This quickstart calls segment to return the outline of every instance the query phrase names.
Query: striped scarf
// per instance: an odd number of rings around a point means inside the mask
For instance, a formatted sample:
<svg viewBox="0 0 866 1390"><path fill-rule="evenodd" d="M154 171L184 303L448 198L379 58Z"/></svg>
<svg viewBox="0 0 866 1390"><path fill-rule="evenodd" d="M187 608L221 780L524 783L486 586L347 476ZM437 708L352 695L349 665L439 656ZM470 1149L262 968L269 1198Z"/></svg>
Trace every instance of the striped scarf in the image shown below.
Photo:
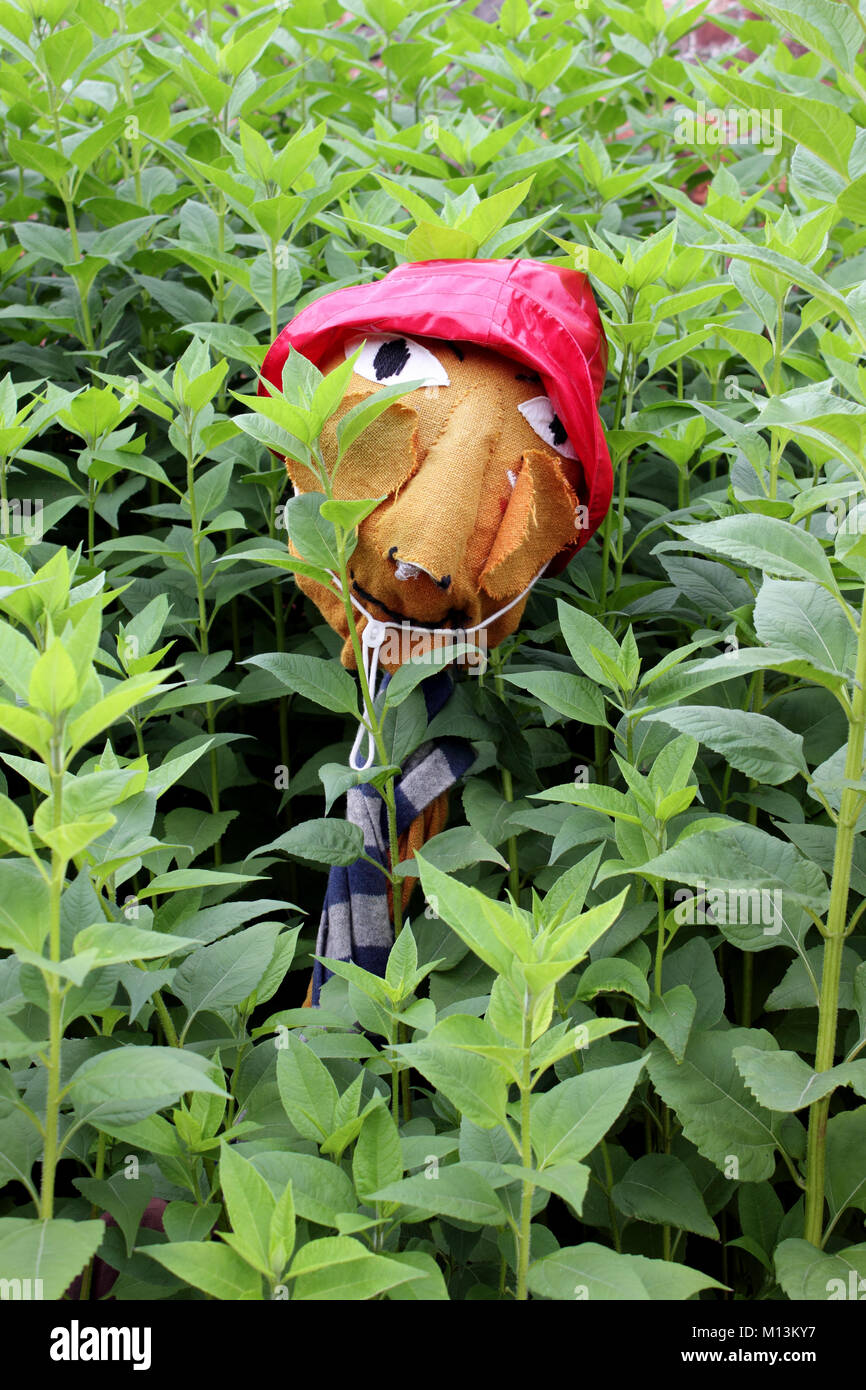
<svg viewBox="0 0 866 1390"><path fill-rule="evenodd" d="M395 937L388 900L388 882L384 873L362 858L350 865L331 868L316 944L316 955L353 963L382 977ZM476 756L470 743L461 738L447 737L421 745L405 762L401 776L394 782L398 835L405 834L414 820L441 794L465 774ZM365 853L385 870L390 864L386 806L380 792L368 782L347 791L346 819L362 829ZM422 682L429 723L447 701L454 687L451 675L445 670ZM332 973L316 959L313 975L311 1004L318 1006L321 987Z"/></svg>

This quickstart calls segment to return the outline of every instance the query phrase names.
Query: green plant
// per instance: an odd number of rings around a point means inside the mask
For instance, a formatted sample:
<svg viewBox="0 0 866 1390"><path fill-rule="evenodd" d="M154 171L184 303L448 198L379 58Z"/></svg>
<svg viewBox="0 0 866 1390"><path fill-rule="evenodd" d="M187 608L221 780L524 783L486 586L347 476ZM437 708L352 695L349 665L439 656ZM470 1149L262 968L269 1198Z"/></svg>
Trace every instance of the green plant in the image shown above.
<svg viewBox="0 0 866 1390"><path fill-rule="evenodd" d="M43 1278L46 1298L93 1294L95 1256L115 1270L118 1299L837 1299L851 1269L866 1277L866 945L864 317L862 282L866 19L855 0L759 2L759 18L725 19L731 53L687 57L705 7L505 0L495 21L430 0L300 0L287 7L7 0L0 5L0 759L0 1275ZM318 440L342 396L352 363L325 377L291 353L280 391L254 394L265 347L291 315L325 291L381 276L397 259L551 255L590 274L611 346L602 411L615 470L615 500L599 537L532 593L521 628L427 726L420 684L437 663L409 661L379 694L339 665L340 641L293 587L292 573L313 576L346 602L355 530L377 499L338 501ZM302 1007L327 867L353 862L364 846L341 817L340 797L363 777L388 807L397 936L384 979L333 960L317 1013ZM477 759L451 804L451 827L398 864L394 778L423 739L453 734L473 741ZM400 393L387 389L341 420L341 449ZM320 491L287 498L283 453L316 469ZM360 721L376 749L366 773L346 766ZM161 1232L140 1223L151 1197L166 1202ZM420 877L404 917L399 890Z"/></svg>

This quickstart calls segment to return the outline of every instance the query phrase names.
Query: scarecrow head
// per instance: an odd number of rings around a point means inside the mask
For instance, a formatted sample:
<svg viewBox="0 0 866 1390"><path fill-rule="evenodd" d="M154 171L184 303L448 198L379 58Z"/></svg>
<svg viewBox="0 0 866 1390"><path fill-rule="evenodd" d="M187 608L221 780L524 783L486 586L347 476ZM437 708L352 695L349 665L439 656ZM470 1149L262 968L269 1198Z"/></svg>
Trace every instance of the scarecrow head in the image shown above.
<svg viewBox="0 0 866 1390"><path fill-rule="evenodd" d="M474 260L405 264L374 284L337 291L312 303L283 330L267 354L261 375L277 386L291 346L327 373L361 347L345 398L323 433L321 449L330 469L336 460L336 428L341 416L366 397L400 380L423 383L385 410L346 452L333 483L336 497L384 499L361 524L350 573L357 631L375 621L414 639L382 648L381 664L391 670L438 630L485 631L486 645L494 646L517 628L531 583L544 572L556 573L596 529L611 499L611 466L596 408L608 357L596 307L584 275L534 261ZM343 605L321 585L301 577L298 582L344 641L342 662L355 665ZM320 489L316 475L302 464L287 459L289 475L298 493Z"/></svg>

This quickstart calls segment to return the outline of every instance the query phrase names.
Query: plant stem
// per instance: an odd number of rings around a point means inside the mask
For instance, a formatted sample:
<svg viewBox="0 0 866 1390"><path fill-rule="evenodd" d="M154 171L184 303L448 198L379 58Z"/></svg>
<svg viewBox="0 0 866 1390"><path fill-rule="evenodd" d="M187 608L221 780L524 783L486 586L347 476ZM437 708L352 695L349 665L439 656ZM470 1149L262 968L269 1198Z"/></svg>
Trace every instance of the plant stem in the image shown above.
<svg viewBox="0 0 866 1390"><path fill-rule="evenodd" d="M507 842L507 854L509 866L509 888L515 903L519 903L520 882L519 863L516 835L510 835ZM506 802L510 803L514 802L513 780L511 770L503 766L501 770L501 781L503 796ZM501 665L497 663L494 675L494 683L497 694L504 702L505 696L504 680L501 672Z"/></svg>
<svg viewBox="0 0 866 1390"><path fill-rule="evenodd" d="M208 620L200 550L201 538L194 482L195 461L193 453L193 423L192 418L185 420L187 436L187 484L193 545L194 573L198 611L199 649L205 657L209 651ZM214 814L218 814L220 809L220 795L217 752L213 746L209 752L210 780L211 784L210 795L211 809ZM208 700L205 709L207 727L210 735L215 734L215 715L213 702ZM217 866L222 862L221 845L219 839L214 848L214 861Z"/></svg>
<svg viewBox="0 0 866 1390"><path fill-rule="evenodd" d="M154 1005L163 1028L166 1041L170 1047L180 1047L177 1033L163 998L159 990L156 990L152 996Z"/></svg>
<svg viewBox="0 0 866 1390"><path fill-rule="evenodd" d="M607 580L610 558L613 518L613 510L609 509L602 526L601 596L600 610L603 615L607 610L608 591ZM623 355L614 408L612 429L616 431L620 428L626 377L629 370L630 358L630 349L624 348ZM620 468L625 468L625 456L619 463Z"/></svg>
<svg viewBox="0 0 866 1390"><path fill-rule="evenodd" d="M96 1157L94 1171L94 1176L97 1181L101 1181L104 1175L104 1170L107 1141L107 1135L101 1130L98 1134ZM94 1254L88 1262L83 1273L79 1296L79 1301L88 1301L90 1297L94 1265L96 1256ZM99 1207L94 1203L91 1208L90 1219L97 1219Z"/></svg>
<svg viewBox="0 0 866 1390"><path fill-rule="evenodd" d="M818 1072L830 1069L834 1064L844 940L847 934L847 913L856 823L863 804L863 796L851 784L860 781L863 765L864 737L866 730L866 608L865 604L860 621L845 766L845 783L842 794L836 835L829 907L826 922L815 1067ZM830 1100L829 1094L810 1106L807 1148L804 1238L820 1248L823 1226L827 1123Z"/></svg>
<svg viewBox="0 0 866 1390"><path fill-rule="evenodd" d="M530 1053L532 1037L533 998L528 994L524 1006L522 1048L523 1056L520 1105L521 1109L521 1143L522 1165L524 1169L532 1169L532 1157L530 1129L531 1077ZM531 1237L531 1211L534 1185L531 1181L524 1179L522 1185L519 1233L517 1244L517 1300L527 1301L527 1279L530 1259Z"/></svg>
<svg viewBox="0 0 866 1390"><path fill-rule="evenodd" d="M53 971L44 973L49 1005L49 1052L45 1120L45 1139L41 1174L40 1216L44 1221L53 1218L55 1177L58 1154L58 1129L59 1125L63 990L58 975ZM67 861L57 850L52 850L50 888L49 931L49 958L54 963L61 961L61 900ZM53 809L53 823L55 828L62 824L62 795L63 767L61 735L57 730L51 741L51 762L49 771Z"/></svg>
<svg viewBox="0 0 866 1390"><path fill-rule="evenodd" d="M609 1152L606 1142L603 1138L600 1143L600 1148L604 1164L606 1181L605 1188L610 1223L615 1251L622 1253L622 1243L617 1216L616 1208L612 1196L612 1189L614 1182L614 1177Z"/></svg>
<svg viewBox="0 0 866 1390"><path fill-rule="evenodd" d="M375 711L375 692L370 689L365 670L361 642L357 631L350 595L350 582L346 550L347 532L338 525L335 529L337 547L340 590L350 640L355 658L367 724L372 734L380 763L387 766L388 757L383 734L384 714L378 718ZM389 774L381 791L386 810L390 865L389 877L392 891L392 912L395 941L401 933L403 924L402 879L395 874L399 860L399 845L394 776ZM408 1071L404 1071L401 1078L404 1120L411 1119L410 1079ZM397 1072L392 1074L392 1100L395 1124L398 1120L397 1107ZM404 1025L397 1024L397 1043L407 1042L408 1037ZM327 472L322 468L321 473L325 481L328 496L333 496Z"/></svg>
<svg viewBox="0 0 866 1390"><path fill-rule="evenodd" d="M655 887L658 910L654 981L656 994L660 999L662 995L662 981L663 957L665 946L665 910L663 881L657 880Z"/></svg>

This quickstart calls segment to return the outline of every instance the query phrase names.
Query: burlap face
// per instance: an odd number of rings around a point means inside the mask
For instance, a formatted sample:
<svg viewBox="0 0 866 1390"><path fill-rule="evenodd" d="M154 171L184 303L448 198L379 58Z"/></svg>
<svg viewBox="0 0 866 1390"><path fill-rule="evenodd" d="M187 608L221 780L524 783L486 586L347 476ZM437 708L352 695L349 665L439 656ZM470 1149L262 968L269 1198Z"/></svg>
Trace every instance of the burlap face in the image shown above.
<svg viewBox="0 0 866 1390"><path fill-rule="evenodd" d="M580 466L556 453L520 414L519 405L544 393L538 379L518 362L474 345L418 339L443 365L451 384L418 388L387 409L350 448L333 477L334 494L340 498L383 497L382 503L361 525L350 572L354 596L375 619L412 624L413 636L425 628L468 628L508 605L576 534L579 501L573 484ZM346 666L355 664L343 606L318 583L299 577L299 584L345 641L341 657ZM336 462L335 428L343 413L382 386L354 373L343 404L324 430L321 446L330 471ZM525 599L489 626L485 639L492 648L518 627ZM289 460L288 471L297 492L317 490L320 483L308 469ZM326 373L344 359L342 345L320 367ZM401 662L383 649L381 664L392 671ZM355 609L357 631L362 632L367 619ZM420 653L415 639L411 655Z"/></svg>

